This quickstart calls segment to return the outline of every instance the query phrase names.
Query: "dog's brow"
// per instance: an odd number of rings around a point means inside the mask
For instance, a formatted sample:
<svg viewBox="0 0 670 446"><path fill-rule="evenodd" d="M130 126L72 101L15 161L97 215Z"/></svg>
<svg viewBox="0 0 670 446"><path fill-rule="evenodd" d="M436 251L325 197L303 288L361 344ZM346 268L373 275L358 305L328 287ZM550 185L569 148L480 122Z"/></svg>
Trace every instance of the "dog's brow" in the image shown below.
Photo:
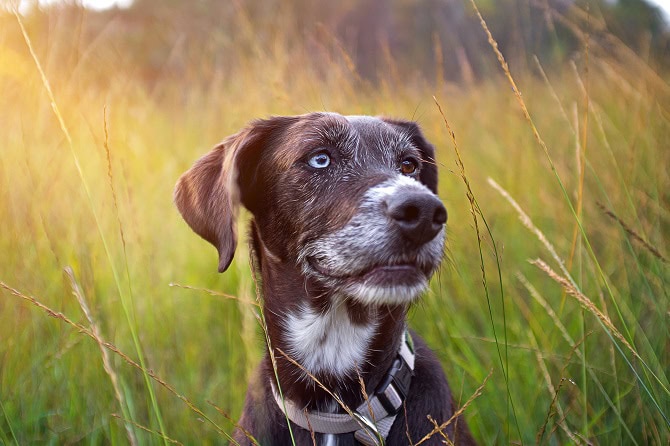
<svg viewBox="0 0 670 446"><path fill-rule="evenodd" d="M346 152L353 152L358 144L358 135L353 131L349 125L339 120L329 120L325 125L316 127L315 129L323 141L328 144L335 146Z"/></svg>
<svg viewBox="0 0 670 446"><path fill-rule="evenodd" d="M359 137L347 122L331 116L325 116L312 121L304 121L288 130L284 139L280 141L275 151L274 160L280 169L287 169L299 159L320 146L336 148L345 155L352 156L358 146Z"/></svg>
<svg viewBox="0 0 670 446"><path fill-rule="evenodd" d="M410 152L418 154L418 149L413 143L409 134L401 129L395 129L390 125L382 121L367 118L353 126L360 137L376 150L372 151L364 151L356 150L354 157L355 161L362 163L366 163L369 156L374 156L373 153L383 153L386 160L394 162L399 153L403 153Z"/></svg>

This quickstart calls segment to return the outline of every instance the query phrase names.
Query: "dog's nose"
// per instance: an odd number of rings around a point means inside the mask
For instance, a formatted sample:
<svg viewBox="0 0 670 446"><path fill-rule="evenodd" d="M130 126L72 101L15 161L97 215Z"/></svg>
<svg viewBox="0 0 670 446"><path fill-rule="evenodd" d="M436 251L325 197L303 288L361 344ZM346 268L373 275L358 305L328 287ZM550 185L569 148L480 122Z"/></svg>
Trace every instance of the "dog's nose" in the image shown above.
<svg viewBox="0 0 670 446"><path fill-rule="evenodd" d="M413 193L400 194L387 200L387 213L392 219L404 237L413 242L419 244L423 244L431 240L439 233L447 219L447 211L439 199L434 195L423 192L417 192Z"/></svg>

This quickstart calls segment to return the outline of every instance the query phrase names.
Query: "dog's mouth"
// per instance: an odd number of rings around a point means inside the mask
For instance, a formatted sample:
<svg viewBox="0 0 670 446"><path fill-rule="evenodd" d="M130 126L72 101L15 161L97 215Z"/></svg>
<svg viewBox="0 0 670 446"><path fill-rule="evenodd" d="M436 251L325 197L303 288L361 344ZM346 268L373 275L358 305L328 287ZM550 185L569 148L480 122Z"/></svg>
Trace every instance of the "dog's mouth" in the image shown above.
<svg viewBox="0 0 670 446"><path fill-rule="evenodd" d="M392 286L413 285L417 282L424 281L429 278L434 269L432 265L421 264L416 261L408 261L393 263L385 263L373 264L357 271L349 272L342 272L331 269L324 265L323 261L316 257L308 257L307 262L310 268L321 276L328 279L334 279L345 282L359 282L374 286Z"/></svg>

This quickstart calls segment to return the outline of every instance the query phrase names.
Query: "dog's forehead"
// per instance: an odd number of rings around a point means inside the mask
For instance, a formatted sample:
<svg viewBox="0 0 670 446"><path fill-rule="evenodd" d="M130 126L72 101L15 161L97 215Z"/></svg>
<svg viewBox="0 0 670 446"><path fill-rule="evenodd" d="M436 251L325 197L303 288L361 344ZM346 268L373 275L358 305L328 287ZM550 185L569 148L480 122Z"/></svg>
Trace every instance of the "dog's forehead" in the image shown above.
<svg viewBox="0 0 670 446"><path fill-rule="evenodd" d="M363 150L369 150L368 155L373 156L375 152L384 152L388 157L389 151L400 150L413 146L410 136L401 128L378 117L359 115L344 116L336 113L322 113L305 114L296 122L291 125L284 134L283 143L275 147L273 158L277 166L288 168L293 162L321 145L336 147L344 153L356 157L356 152Z"/></svg>
<svg viewBox="0 0 670 446"><path fill-rule="evenodd" d="M344 117L349 123L357 128L373 128L387 125L383 120L378 117L365 115L348 115Z"/></svg>
<svg viewBox="0 0 670 446"><path fill-rule="evenodd" d="M318 128L322 131L326 128L341 132L352 132L357 134L362 137L374 137L379 138L380 135L393 135L401 138L405 135L399 128L379 117L366 115L341 115L337 113L327 112L322 112L309 115L305 115L305 120L304 124L311 125Z"/></svg>
<svg viewBox="0 0 670 446"><path fill-rule="evenodd" d="M341 115L337 113L332 113L326 112L306 115L304 120L298 126L303 133L312 134L333 139L357 139L363 143L376 142L392 142L405 143L409 141L409 135L399 127L390 123L379 117L364 115Z"/></svg>
<svg viewBox="0 0 670 446"><path fill-rule="evenodd" d="M363 141L388 142L394 141L401 142L405 142L407 135L396 126L389 123L378 117L362 115L350 115L344 117L352 128L360 137Z"/></svg>

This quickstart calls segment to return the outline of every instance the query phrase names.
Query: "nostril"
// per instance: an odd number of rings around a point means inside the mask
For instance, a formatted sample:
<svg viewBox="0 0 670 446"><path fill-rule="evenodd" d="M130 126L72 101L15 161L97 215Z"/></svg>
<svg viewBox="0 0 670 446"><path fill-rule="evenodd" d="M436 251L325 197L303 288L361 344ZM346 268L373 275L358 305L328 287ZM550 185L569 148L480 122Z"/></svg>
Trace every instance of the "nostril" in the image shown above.
<svg viewBox="0 0 670 446"><path fill-rule="evenodd" d="M435 224L442 225L446 223L447 219L447 213L446 209L441 203L438 207L437 206L433 215L433 223Z"/></svg>
<svg viewBox="0 0 670 446"><path fill-rule="evenodd" d="M404 205L395 207L391 211L391 217L397 221L401 222L410 223L418 221L420 217L421 212L418 206L416 206L410 203L405 203Z"/></svg>

